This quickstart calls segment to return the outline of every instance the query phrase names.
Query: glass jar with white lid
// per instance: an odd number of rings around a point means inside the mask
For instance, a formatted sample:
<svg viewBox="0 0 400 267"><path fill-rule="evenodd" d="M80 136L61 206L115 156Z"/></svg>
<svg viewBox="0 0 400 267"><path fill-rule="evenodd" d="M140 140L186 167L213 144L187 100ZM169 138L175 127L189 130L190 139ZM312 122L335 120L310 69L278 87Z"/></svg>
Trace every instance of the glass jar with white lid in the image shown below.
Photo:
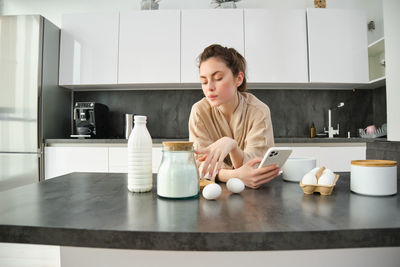
<svg viewBox="0 0 400 267"><path fill-rule="evenodd" d="M169 198L194 198L198 196L199 192L199 176L198 171L194 157L193 142L163 142L163 154L157 177L157 194L162 197Z"/></svg>

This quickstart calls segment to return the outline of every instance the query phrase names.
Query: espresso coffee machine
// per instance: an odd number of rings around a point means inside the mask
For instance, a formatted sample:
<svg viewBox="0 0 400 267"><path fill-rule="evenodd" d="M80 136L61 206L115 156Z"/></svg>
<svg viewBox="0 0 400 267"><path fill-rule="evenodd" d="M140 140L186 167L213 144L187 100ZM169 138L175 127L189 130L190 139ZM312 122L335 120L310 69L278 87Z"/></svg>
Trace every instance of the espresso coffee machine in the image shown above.
<svg viewBox="0 0 400 267"><path fill-rule="evenodd" d="M70 137L75 137L82 138L86 137L93 138L107 138L108 111L108 107L103 104L92 102L76 102L74 106L73 113L73 133Z"/></svg>

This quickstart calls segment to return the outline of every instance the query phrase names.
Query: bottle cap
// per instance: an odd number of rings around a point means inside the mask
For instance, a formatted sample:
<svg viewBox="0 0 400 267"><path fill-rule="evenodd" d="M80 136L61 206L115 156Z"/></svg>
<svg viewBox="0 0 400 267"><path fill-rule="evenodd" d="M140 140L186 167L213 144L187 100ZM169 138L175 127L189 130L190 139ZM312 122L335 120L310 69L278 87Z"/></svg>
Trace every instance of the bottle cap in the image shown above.
<svg viewBox="0 0 400 267"><path fill-rule="evenodd" d="M168 142L164 142L166 141L162 142L164 150L171 151L191 151L193 148L193 142L184 141Z"/></svg>
<svg viewBox="0 0 400 267"><path fill-rule="evenodd" d="M134 122L146 122L147 118L147 116L137 115L135 115L134 118Z"/></svg>

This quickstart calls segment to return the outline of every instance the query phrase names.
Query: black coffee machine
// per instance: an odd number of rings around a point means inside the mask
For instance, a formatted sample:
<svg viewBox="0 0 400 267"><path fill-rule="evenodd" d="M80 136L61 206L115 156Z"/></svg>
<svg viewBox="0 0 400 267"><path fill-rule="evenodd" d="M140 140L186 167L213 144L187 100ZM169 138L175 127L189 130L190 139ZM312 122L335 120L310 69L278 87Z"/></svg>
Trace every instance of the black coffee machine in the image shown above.
<svg viewBox="0 0 400 267"><path fill-rule="evenodd" d="M108 112L108 107L103 104L92 102L76 102L74 106L73 115L73 133L70 137L78 137L103 138L107 138Z"/></svg>

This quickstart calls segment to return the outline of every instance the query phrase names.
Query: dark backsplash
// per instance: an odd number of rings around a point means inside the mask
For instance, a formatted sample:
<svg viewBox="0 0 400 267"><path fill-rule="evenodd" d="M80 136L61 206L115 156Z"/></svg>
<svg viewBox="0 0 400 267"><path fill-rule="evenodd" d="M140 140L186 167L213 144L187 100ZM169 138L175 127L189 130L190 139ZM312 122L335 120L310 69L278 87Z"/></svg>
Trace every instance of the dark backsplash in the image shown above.
<svg viewBox="0 0 400 267"><path fill-rule="evenodd" d="M351 136L356 136L359 128L364 128L369 125L374 124L379 127L386 122L386 89L384 87L374 90L254 90L248 91L256 96L270 107L275 137L309 137L311 123L314 122L318 134L328 125L328 109L335 106L340 102L345 102L344 107L332 110L332 123L335 129L340 123L340 136L347 137L347 131L351 131ZM197 90L156 90L108 91L74 91L74 102L85 101L93 101L107 105L110 111L110 138L124 138L124 114L128 113L144 115L148 117L147 126L152 138L188 138L188 119L192 105L203 97L201 89Z"/></svg>

